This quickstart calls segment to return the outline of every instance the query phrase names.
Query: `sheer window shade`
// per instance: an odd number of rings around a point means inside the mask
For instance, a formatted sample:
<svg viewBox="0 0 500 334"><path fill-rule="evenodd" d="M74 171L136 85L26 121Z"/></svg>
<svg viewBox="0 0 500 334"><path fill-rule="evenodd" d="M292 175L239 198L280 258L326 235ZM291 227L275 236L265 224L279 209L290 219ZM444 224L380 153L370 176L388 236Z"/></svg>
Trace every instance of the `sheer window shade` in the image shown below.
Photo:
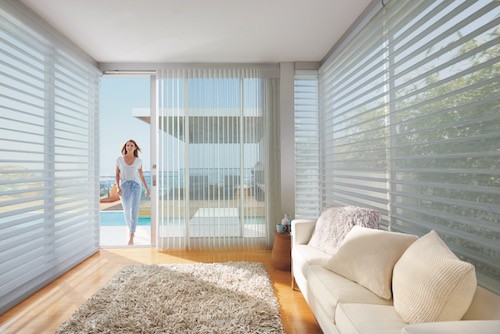
<svg viewBox="0 0 500 334"><path fill-rule="evenodd" d="M383 212L383 226L388 229L419 234L435 229L456 254L475 265L480 284L500 293L500 152L500 101L499 28L500 3L495 1L391 1L342 50L335 51L320 68L320 109L321 157L325 162L321 172L322 178L323 206L353 204L373 207Z"/></svg>
<svg viewBox="0 0 500 334"><path fill-rule="evenodd" d="M294 94L295 106L295 153L296 169L295 218L310 218L319 216L321 204L319 163L319 130L318 97L318 70L295 70L295 90Z"/></svg>
<svg viewBox="0 0 500 334"><path fill-rule="evenodd" d="M0 50L2 57L0 64L1 80L0 111L0 178L0 314L97 251L98 247L98 135L97 131L98 107L98 82L99 74L93 66L71 56L34 30L38 27L25 24L6 3L0 6Z"/></svg>
<svg viewBox="0 0 500 334"><path fill-rule="evenodd" d="M387 163L386 146L388 93L385 80L388 74L386 44L383 37L383 23L377 20L371 20L361 34L356 35L347 48L333 54L335 61L330 60L320 68L320 93L321 155L322 159L321 172L322 178L323 208L334 205L341 206L353 204L380 210L385 224L388 216L387 203Z"/></svg>

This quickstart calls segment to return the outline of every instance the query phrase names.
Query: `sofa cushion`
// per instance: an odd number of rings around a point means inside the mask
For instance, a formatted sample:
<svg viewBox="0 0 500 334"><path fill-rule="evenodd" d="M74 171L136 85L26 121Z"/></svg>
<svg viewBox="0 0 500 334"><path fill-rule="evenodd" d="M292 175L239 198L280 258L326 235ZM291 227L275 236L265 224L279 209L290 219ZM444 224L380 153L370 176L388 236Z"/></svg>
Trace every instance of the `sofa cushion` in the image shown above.
<svg viewBox="0 0 500 334"><path fill-rule="evenodd" d="M500 320L500 295L497 294L480 286L476 286L476 290L470 306L469 308L462 318L462 320L494 320L492 319Z"/></svg>
<svg viewBox="0 0 500 334"><path fill-rule="evenodd" d="M341 303L337 306L336 315L336 326L341 333L378 334L399 334L403 328L407 325L399 316L392 306L382 305L357 304L351 303Z"/></svg>
<svg viewBox="0 0 500 334"><path fill-rule="evenodd" d="M414 242L401 257L394 267L393 278L393 296L395 309L406 322L413 323L460 320L469 307L476 289L476 279L474 266L457 258L440 238L434 230Z"/></svg>
<svg viewBox="0 0 500 334"><path fill-rule="evenodd" d="M357 225L372 228L378 228L379 220L379 212L375 210L353 206L346 206L344 207L335 207L329 208L322 212L318 220L308 245L309 245L332 255L336 252L345 236L349 232L353 226Z"/></svg>
<svg viewBox="0 0 500 334"><path fill-rule="evenodd" d="M401 334L458 334L456 333L465 334L498 334L500 331L500 320L488 320L486 321L450 321L442 322L424 323L408 325L402 329Z"/></svg>
<svg viewBox="0 0 500 334"><path fill-rule="evenodd" d="M379 296L386 299L391 299L392 274L394 266L404 252L417 238L417 236L407 234L371 229L359 226L354 226L346 236L337 252L328 260L325 266L336 273L356 282L367 288Z"/></svg>
<svg viewBox="0 0 500 334"><path fill-rule="evenodd" d="M307 272L309 265L313 264L324 265L331 256L315 248L311 247L307 245L295 245L292 250L293 266L294 271L299 270L303 276L307 278Z"/></svg>
<svg viewBox="0 0 500 334"><path fill-rule="evenodd" d="M330 316L332 321L335 322L335 310L338 303L362 303L371 304L392 305L391 301L386 300L381 298L362 286L346 278L336 274L321 265L310 265L307 277L307 292L312 309L320 307L324 312Z"/></svg>

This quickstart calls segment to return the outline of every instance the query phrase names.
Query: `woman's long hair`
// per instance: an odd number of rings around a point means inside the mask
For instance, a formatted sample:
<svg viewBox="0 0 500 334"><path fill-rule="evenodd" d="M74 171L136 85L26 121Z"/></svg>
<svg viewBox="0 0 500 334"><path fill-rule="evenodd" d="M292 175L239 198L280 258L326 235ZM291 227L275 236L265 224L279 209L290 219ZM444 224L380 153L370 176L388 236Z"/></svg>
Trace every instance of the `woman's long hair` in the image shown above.
<svg viewBox="0 0 500 334"><path fill-rule="evenodd" d="M138 152L141 152L141 150L137 144L134 140L130 139L124 144L121 150L121 152L123 155L127 154L126 145L130 142L134 144L136 148L134 151L134 156L137 157L138 157Z"/></svg>

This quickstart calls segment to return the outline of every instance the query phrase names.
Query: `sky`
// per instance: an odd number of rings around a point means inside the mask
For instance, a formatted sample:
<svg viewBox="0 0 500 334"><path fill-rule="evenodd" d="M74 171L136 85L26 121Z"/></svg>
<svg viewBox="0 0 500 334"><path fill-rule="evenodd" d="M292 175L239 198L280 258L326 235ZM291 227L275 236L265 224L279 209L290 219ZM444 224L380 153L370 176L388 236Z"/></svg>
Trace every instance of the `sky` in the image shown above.
<svg viewBox="0 0 500 334"><path fill-rule="evenodd" d="M130 139L134 139L142 150L139 156L143 161L143 171L150 171L150 128L148 124L132 116L132 110L135 108L150 108L150 80L149 76L103 76L101 77L100 96L100 176L115 175L116 158L121 155L121 149L124 143Z"/></svg>

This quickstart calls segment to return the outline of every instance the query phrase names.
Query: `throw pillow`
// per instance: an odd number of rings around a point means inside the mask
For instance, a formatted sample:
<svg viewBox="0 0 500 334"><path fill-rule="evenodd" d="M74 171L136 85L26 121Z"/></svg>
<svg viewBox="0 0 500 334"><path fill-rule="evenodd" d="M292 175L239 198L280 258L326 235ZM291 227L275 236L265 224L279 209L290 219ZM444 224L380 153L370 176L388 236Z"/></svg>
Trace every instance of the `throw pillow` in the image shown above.
<svg viewBox="0 0 500 334"><path fill-rule="evenodd" d="M394 267L393 278L393 296L395 309L404 321L411 323L446 321L455 321L461 319L469 307L476 289L476 280L475 269L472 264L462 261L448 248L435 231L431 231L414 242L401 257Z"/></svg>
<svg viewBox="0 0 500 334"><path fill-rule="evenodd" d="M346 236L337 252L327 262L325 267L338 274L358 283L383 298L389 300L392 296L391 290L392 280L392 274L394 266L404 252L418 237L414 235L371 229L358 226L354 226Z"/></svg>
<svg viewBox="0 0 500 334"><path fill-rule="evenodd" d="M326 209L321 215L316 223L315 228L308 244L313 247L331 255L337 251L346 234L356 225L377 229L379 222L379 212L375 210L353 206L346 206L344 207L334 207Z"/></svg>

